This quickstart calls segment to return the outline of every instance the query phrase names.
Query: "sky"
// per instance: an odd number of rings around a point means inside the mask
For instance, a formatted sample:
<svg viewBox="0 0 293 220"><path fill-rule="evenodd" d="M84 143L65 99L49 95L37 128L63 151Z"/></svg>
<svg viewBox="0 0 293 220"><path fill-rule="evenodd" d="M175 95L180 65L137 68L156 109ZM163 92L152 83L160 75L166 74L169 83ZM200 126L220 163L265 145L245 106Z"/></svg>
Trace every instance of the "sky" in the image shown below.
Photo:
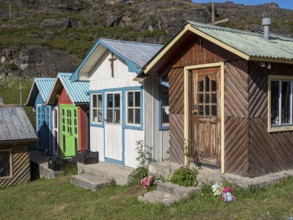
<svg viewBox="0 0 293 220"><path fill-rule="evenodd" d="M293 0L234 0L233 2L236 4L253 5L268 3L273 2L278 4L280 8L290 9L293 10ZM229 1L227 0L192 0L193 2L198 3L216 2L224 2ZM232 0L229 0L230 1Z"/></svg>

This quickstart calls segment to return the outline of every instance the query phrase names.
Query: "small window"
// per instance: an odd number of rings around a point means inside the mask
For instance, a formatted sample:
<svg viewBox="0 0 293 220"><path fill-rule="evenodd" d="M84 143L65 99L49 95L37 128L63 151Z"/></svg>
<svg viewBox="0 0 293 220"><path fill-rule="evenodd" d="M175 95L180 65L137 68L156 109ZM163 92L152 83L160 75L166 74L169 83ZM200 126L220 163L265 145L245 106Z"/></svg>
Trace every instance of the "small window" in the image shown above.
<svg viewBox="0 0 293 220"><path fill-rule="evenodd" d="M160 108L161 122L161 126L168 126L169 124L169 98L168 87L162 86L160 88Z"/></svg>
<svg viewBox="0 0 293 220"><path fill-rule="evenodd" d="M127 94L127 124L132 124L139 125L140 123L140 106L141 102L140 97L140 91L128 91Z"/></svg>
<svg viewBox="0 0 293 220"><path fill-rule="evenodd" d="M268 99L269 103L268 107L269 123L268 128L269 126L269 131L293 130L293 121L292 116L293 110L292 106L293 100L293 94L292 90L293 86L293 78L288 77L274 76L269 76L269 86Z"/></svg>
<svg viewBox="0 0 293 220"><path fill-rule="evenodd" d="M12 172L11 167L12 169L11 158L11 151L9 150L1 150L0 153L0 179L10 178L12 176Z"/></svg>
<svg viewBox="0 0 293 220"><path fill-rule="evenodd" d="M116 124L120 124L120 104L120 93L110 93L112 94L107 94L107 99L106 117L106 121L107 123Z"/></svg>
<svg viewBox="0 0 293 220"><path fill-rule="evenodd" d="M102 123L102 117L103 119L102 112L102 107L103 99L102 94L93 94L91 100L91 106L92 106L91 110L92 118L91 116L92 123Z"/></svg>

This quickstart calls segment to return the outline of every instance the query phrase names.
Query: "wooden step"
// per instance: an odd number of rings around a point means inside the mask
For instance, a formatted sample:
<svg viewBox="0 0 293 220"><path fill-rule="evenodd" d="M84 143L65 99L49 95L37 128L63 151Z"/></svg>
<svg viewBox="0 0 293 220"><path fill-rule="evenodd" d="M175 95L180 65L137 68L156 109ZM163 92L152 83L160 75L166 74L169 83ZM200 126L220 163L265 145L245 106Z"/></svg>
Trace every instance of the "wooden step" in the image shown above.
<svg viewBox="0 0 293 220"><path fill-rule="evenodd" d="M106 186L110 181L106 179L102 176L89 174L90 173L84 173L86 174L81 174L75 175L71 177L71 183L75 184L76 185L85 189L88 189L92 191L96 191Z"/></svg>

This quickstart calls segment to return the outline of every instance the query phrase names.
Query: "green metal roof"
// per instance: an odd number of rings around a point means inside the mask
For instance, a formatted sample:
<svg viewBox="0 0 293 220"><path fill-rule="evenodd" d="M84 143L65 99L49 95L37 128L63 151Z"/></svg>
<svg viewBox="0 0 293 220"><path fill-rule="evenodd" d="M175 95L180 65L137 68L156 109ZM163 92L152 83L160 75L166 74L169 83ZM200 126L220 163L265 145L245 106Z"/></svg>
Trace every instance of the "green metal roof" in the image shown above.
<svg viewBox="0 0 293 220"><path fill-rule="evenodd" d="M191 21L187 21L191 26L201 32L241 52L251 57L267 58L274 59L278 59L293 60L293 39L271 34L269 40L264 39L262 34L222 27L210 25Z"/></svg>

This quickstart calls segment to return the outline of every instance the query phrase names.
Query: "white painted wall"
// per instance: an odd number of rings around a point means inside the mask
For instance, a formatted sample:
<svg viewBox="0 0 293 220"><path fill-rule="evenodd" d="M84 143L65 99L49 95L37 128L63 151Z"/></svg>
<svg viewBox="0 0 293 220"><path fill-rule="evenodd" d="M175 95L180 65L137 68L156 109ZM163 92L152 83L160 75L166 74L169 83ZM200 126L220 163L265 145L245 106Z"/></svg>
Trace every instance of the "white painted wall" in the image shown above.
<svg viewBox="0 0 293 220"><path fill-rule="evenodd" d="M98 151L99 153L99 159L100 161L104 161L105 160L104 157L104 129L99 127L90 127L90 150L96 152L94 151Z"/></svg>
<svg viewBox="0 0 293 220"><path fill-rule="evenodd" d="M138 165L138 163L136 159L137 155L137 153L136 149L137 145L136 142L144 139L144 131L134 130L125 129L125 165L131 167L136 168Z"/></svg>
<svg viewBox="0 0 293 220"><path fill-rule="evenodd" d="M128 72L128 67L126 63L122 60L116 56L116 60L114 62L114 78L112 77L111 72L111 68L109 58L110 60L111 56L110 52L107 52L102 58L100 62L98 63L94 72L93 73L90 78L90 90L101 90L111 88L119 88L123 87L140 86L141 84L132 80L136 77L136 73L132 72Z"/></svg>
<svg viewBox="0 0 293 220"><path fill-rule="evenodd" d="M153 74L148 77L144 82L144 91L145 103L144 107L145 111L144 112L145 134L145 144L151 149L152 157L154 161L160 161L165 160L169 158L169 156L166 152L168 151L169 147L169 130L159 130L159 124L158 109L159 105L158 96L158 91L159 79L157 75Z"/></svg>

